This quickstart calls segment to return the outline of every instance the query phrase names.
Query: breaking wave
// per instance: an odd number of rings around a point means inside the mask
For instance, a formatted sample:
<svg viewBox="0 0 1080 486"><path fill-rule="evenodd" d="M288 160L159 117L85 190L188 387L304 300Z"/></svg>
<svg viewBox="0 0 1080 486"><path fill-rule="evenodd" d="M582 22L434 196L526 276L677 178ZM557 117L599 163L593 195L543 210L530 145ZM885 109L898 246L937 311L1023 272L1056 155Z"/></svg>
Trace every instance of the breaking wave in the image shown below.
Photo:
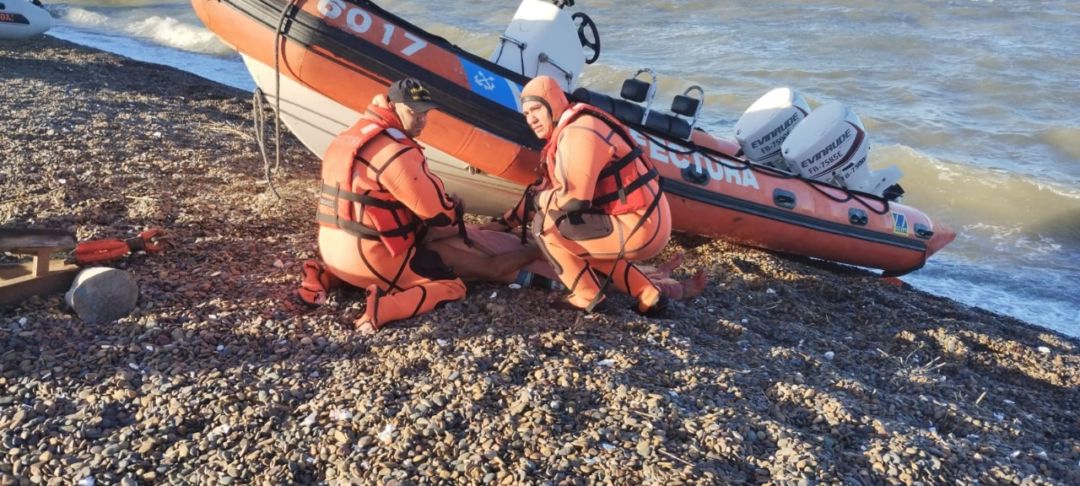
<svg viewBox="0 0 1080 486"><path fill-rule="evenodd" d="M234 51L203 26L187 5L185 9L171 5L151 8L156 11L151 13L144 8L134 12L124 9L97 9L72 6L50 6L50 10L54 17L74 28L123 34L132 37L141 39L160 45L186 51L221 56L232 55Z"/></svg>

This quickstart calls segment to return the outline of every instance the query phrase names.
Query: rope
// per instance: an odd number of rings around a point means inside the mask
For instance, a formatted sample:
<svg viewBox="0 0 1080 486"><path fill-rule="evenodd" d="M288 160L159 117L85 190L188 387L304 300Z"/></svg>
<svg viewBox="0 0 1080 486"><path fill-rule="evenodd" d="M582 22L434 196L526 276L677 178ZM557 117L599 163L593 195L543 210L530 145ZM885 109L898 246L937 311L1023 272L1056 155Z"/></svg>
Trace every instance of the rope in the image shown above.
<svg viewBox="0 0 1080 486"><path fill-rule="evenodd" d="M253 95L253 119L255 135L263 161L264 175L271 192L275 198L279 200L283 199L277 190L272 177L272 171L280 171L282 162L281 151L281 97L280 93L281 77L280 63L282 42L284 38L283 30L290 11L295 7L296 0L291 0L284 5L279 17L274 42L274 58L275 86L274 95L275 99L274 116L275 161L272 169L267 152L265 136L265 108L263 104L266 95L260 88L256 88Z"/></svg>
<svg viewBox="0 0 1080 486"><path fill-rule="evenodd" d="M263 106L264 94L260 88L256 88L254 93L252 102L253 108L253 121L256 141L263 161L264 176L272 193L276 199L282 199L276 188L272 178L271 167L267 153L265 135L265 107Z"/></svg>
<svg viewBox="0 0 1080 486"><path fill-rule="evenodd" d="M671 146L647 133L639 132L643 134L650 142L670 152L682 155L698 154L710 161L723 167L735 170L749 170L770 175L784 179L797 179L805 183L834 202L842 203L854 200L862 205L875 214L882 215L888 213L890 209L890 201L871 194L861 194L845 188L839 188L845 192L845 197L835 197L821 187L838 188L824 182L801 178L793 174L771 167L754 165L748 161L743 161L736 159L730 160L735 164L730 164L713 156L712 152L722 157L730 159L728 155L699 146L690 142L691 148L684 150ZM882 203L883 208L879 210L867 202L868 198Z"/></svg>

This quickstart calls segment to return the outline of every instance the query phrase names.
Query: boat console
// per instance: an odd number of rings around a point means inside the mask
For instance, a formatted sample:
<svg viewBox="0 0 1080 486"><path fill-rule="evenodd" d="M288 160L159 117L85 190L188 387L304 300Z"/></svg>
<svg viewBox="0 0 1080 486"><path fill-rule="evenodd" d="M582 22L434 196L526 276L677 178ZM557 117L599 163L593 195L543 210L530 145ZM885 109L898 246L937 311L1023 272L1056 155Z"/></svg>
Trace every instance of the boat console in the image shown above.
<svg viewBox="0 0 1080 486"><path fill-rule="evenodd" d="M582 47L584 40L583 30L575 25L574 18L557 5L545 0L523 0L508 26L500 38L500 43L489 61L530 78L546 74L561 83L564 90L569 92L575 87L586 62Z"/></svg>

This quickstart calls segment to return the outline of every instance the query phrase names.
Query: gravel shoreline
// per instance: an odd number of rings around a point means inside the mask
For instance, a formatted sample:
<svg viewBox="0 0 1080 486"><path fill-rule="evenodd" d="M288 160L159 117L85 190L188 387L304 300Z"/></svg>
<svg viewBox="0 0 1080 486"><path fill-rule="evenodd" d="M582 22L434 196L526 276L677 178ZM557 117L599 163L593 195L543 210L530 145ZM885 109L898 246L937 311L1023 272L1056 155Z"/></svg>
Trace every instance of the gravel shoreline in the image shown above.
<svg viewBox="0 0 1080 486"><path fill-rule="evenodd" d="M133 273L141 288L140 305L131 316L109 325L85 326L53 295L0 311L0 484L71 484L91 478L98 484L666 484L1080 484L1080 340L863 274L725 244L680 236L666 252L686 251L686 268L707 268L711 283L701 298L676 304L671 318L647 320L625 309L594 317L547 309L550 296L536 289L513 290L501 285L474 285L467 300L364 338L345 326L362 311L361 292L341 291L320 309L305 308L293 298L303 260L315 256L314 203L319 161L289 136L284 145L285 170L274 178L283 201L269 196L251 126L251 95L192 75L43 37L23 42L0 41L0 225L69 228L81 239L130 237L151 226L172 232L176 247L160 255L135 255L113 265Z"/></svg>

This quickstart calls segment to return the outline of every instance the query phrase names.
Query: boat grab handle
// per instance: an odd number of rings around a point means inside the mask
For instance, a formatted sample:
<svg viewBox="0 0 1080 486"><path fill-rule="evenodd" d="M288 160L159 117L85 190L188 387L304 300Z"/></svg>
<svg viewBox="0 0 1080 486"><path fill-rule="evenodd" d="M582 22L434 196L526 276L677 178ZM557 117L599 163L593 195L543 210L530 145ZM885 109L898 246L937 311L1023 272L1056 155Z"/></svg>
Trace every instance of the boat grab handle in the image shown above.
<svg viewBox="0 0 1080 486"><path fill-rule="evenodd" d="M681 171L682 178L688 182L700 185L706 185L709 181L709 174L703 169L693 164L688 166Z"/></svg>
<svg viewBox="0 0 1080 486"><path fill-rule="evenodd" d="M855 208L851 208L849 211L849 220L851 224L863 226L867 225L869 221L868 216L866 212L860 209Z"/></svg>
<svg viewBox="0 0 1080 486"><path fill-rule="evenodd" d="M781 189L775 189L773 195L774 203L778 206L787 209L795 209L797 202L796 197L794 193Z"/></svg>

